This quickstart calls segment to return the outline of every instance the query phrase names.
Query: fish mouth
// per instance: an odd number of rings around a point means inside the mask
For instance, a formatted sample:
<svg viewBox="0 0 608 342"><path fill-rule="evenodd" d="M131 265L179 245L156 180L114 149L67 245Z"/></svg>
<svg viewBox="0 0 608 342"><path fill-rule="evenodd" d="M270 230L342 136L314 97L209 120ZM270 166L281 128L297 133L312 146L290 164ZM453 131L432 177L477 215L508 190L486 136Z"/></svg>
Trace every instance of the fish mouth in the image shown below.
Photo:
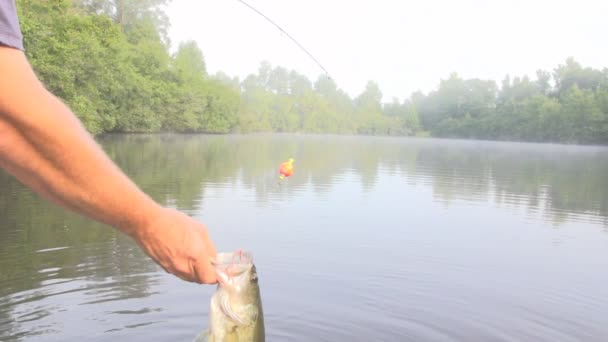
<svg viewBox="0 0 608 342"><path fill-rule="evenodd" d="M218 253L212 261L213 266L229 265L253 264L253 258L250 252L240 249L239 249L234 252L228 253Z"/></svg>
<svg viewBox="0 0 608 342"><path fill-rule="evenodd" d="M211 262L215 269L218 280L221 285L230 287L234 285L235 279L247 272L253 267L253 259L252 254L241 249L231 253L218 253L215 258Z"/></svg>

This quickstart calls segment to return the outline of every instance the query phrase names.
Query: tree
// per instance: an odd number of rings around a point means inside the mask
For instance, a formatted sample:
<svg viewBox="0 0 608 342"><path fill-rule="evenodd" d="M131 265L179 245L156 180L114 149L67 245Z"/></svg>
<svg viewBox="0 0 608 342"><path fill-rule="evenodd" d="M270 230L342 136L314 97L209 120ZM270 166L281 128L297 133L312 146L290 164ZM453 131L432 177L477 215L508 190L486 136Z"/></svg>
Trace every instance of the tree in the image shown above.
<svg viewBox="0 0 608 342"><path fill-rule="evenodd" d="M377 83L373 81L368 81L365 89L355 100L355 118L357 126L357 133L370 134L383 133L385 132L382 120L382 106L381 102L382 98L382 94Z"/></svg>
<svg viewBox="0 0 608 342"><path fill-rule="evenodd" d="M171 0L58 0L48 1L18 0L18 7L27 55L34 69L47 88L66 102L91 133L114 132L149 132L166 131L224 133L235 131L248 132L264 131L330 133L390 134L409 135L425 130L435 136L557 142L608 143L608 68L600 70L583 66L571 57L551 71L537 70L535 81L526 76L506 76L499 89L493 80L465 79L454 73L439 81L437 89L426 94L415 92L402 104L397 98L384 104L379 84L369 80L361 93L353 99L327 76L321 75L313 82L296 71L262 61L256 73L240 80L225 73L208 74L203 53L194 41L182 42L174 55L170 55L166 33L169 23L163 8Z"/></svg>
<svg viewBox="0 0 608 342"><path fill-rule="evenodd" d="M89 13L96 14L102 14L111 18L126 32L133 28L139 22L143 20L149 21L153 26L156 32L158 32L164 43L168 44L168 34L169 21L168 17L162 9L163 6L168 4L171 0L74 0L76 6L81 9Z"/></svg>
<svg viewBox="0 0 608 342"><path fill-rule="evenodd" d="M90 132L97 133L115 129L117 121L117 104L109 99L113 99L121 93L126 75L122 69L126 55L127 43L123 34L107 17L95 15L81 16L70 11L70 2L66 0L49 2L44 2L29 0L20 0L19 5L21 26L26 47L26 53L34 69L46 87L69 104Z"/></svg>
<svg viewBox="0 0 608 342"><path fill-rule="evenodd" d="M184 83L201 83L207 75L206 66L202 52L195 41L188 41L180 44L177 52L173 60L172 66L179 80Z"/></svg>
<svg viewBox="0 0 608 342"><path fill-rule="evenodd" d="M608 80L601 71L590 68L584 68L570 56L564 65L559 65L554 71L553 77L555 79L558 96L560 96L566 92L572 87L576 85L580 89L585 89L594 91L598 89L598 87L608 85Z"/></svg>

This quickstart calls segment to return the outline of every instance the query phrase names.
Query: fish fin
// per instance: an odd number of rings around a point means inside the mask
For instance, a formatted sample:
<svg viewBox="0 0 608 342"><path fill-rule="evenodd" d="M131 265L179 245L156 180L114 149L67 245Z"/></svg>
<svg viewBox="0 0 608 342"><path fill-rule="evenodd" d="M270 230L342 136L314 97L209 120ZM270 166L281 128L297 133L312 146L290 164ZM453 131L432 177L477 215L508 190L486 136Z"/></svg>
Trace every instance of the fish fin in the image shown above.
<svg viewBox="0 0 608 342"><path fill-rule="evenodd" d="M236 323L240 325L247 325L247 323L245 322L236 315L232 309L227 295L226 297L225 295L221 297L220 304L223 313Z"/></svg>
<svg viewBox="0 0 608 342"><path fill-rule="evenodd" d="M258 310L254 310L256 311L252 313L252 317L251 321L254 322L256 322L259 316L259 314Z"/></svg>
<svg viewBox="0 0 608 342"><path fill-rule="evenodd" d="M195 338L193 342L212 342L210 339L210 337L209 330L207 329L202 332Z"/></svg>

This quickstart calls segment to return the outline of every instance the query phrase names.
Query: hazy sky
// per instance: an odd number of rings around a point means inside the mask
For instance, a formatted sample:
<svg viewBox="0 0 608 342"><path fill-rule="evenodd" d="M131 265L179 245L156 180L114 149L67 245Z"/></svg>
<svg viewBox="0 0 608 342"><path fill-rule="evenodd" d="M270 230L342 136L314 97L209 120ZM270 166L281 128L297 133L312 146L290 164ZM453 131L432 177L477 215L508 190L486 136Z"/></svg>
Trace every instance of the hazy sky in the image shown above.
<svg viewBox="0 0 608 342"><path fill-rule="evenodd" d="M534 77L537 69L551 70L571 56L584 65L600 69L608 66L608 0L551 1L547 0L514 1L476 0L421 0L417 1L383 0L349 1L337 0L245 0L276 22L317 58L341 88L354 97L363 91L368 80L377 81L384 95L383 101L408 98L413 91L420 90L426 93L437 87L440 80L455 71L463 77L502 80L505 75ZM286 36L263 18L236 0L173 0L167 10L171 21L170 36L175 47L181 40L196 40L204 54L209 72L223 71L232 76L244 77L257 71L261 61L267 60L274 66L282 66L305 74L313 81L324 72Z"/></svg>

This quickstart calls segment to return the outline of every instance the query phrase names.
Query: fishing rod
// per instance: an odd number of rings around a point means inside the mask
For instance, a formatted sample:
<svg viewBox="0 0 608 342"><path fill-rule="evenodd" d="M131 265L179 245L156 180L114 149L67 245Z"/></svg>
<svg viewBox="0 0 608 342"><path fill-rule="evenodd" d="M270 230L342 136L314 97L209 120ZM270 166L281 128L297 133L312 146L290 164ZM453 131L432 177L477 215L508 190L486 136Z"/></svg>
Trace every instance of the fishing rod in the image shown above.
<svg viewBox="0 0 608 342"><path fill-rule="evenodd" d="M276 27L295 43L299 47L325 72L326 76L331 79L328 72L318 60L306 49L294 38L281 27L272 20L257 9L251 5L242 0L236 0L246 6L264 18Z"/></svg>

